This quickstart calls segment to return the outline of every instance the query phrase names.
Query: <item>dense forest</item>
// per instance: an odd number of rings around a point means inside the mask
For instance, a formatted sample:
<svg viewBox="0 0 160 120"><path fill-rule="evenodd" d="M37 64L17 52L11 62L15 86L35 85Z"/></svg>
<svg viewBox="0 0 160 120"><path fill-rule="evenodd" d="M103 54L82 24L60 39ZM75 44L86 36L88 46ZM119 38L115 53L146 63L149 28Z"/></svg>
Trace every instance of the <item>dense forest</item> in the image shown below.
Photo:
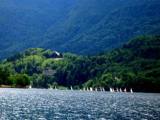
<svg viewBox="0 0 160 120"><path fill-rule="evenodd" d="M129 41L119 48L93 56L85 56L77 55L69 53L60 53L56 51L48 50L40 48L34 48L28 49L23 52L17 54L6 59L1 61L0 66L0 85L8 85L14 87L25 87L31 84L34 87L38 88L59 87L63 87L70 88L70 86L76 89L81 89L85 87L89 87L98 88L102 87L106 90L109 90L110 87L117 88L133 88L134 91L155 92L160 92L160 45L160 36L140 36L136 38Z"/></svg>
<svg viewBox="0 0 160 120"><path fill-rule="evenodd" d="M86 55L94 55L100 52L110 50L114 48L118 47L126 42L133 37L145 34L154 35L160 34L160 13L159 15L160 7L160 0L33 0L1 0L0 3L0 44L0 59L5 58L11 55L26 49L39 47L54 50L61 52L69 52L77 54Z"/></svg>

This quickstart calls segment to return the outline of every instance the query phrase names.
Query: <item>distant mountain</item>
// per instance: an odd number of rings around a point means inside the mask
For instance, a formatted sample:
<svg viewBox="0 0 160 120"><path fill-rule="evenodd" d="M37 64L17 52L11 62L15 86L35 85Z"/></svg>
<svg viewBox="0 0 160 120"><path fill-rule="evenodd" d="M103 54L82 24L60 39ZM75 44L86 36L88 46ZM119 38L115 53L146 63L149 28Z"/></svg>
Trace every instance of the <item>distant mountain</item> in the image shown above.
<svg viewBox="0 0 160 120"><path fill-rule="evenodd" d="M145 34L150 34L152 35L160 33L160 0L91 0L93 1L85 0L19 0L1 0L0 7L0 58L4 58L27 48L36 47L40 47L53 49L57 50L61 52L71 52L79 54L93 54L101 52L106 50L110 50L119 46L126 42L129 39L135 36Z"/></svg>
<svg viewBox="0 0 160 120"><path fill-rule="evenodd" d="M132 87L134 91L153 92L160 92L160 52L160 36L142 36L132 40L125 44L120 48L115 49L109 52L94 56L80 56L68 53L61 54L55 51L50 50L46 50L39 48L35 48L29 49L24 52L17 54L2 61L0 65L0 84L13 85L11 86L31 84L34 87L46 88L51 87L66 87L70 88L71 85L74 88L85 88L89 87L98 88L102 87L106 90L109 90L110 87L115 88L127 88L128 90Z"/></svg>

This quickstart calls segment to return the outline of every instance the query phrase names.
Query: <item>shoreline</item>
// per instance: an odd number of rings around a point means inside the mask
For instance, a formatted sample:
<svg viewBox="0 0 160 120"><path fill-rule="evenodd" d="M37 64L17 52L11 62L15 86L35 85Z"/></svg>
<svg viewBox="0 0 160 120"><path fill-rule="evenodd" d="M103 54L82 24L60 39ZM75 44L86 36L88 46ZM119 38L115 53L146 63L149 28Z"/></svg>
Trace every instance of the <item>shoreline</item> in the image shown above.
<svg viewBox="0 0 160 120"><path fill-rule="evenodd" d="M31 89L27 87L16 87L5 85L0 85L0 89L4 89L2 88L6 89L8 88L17 89ZM95 92L106 92L115 94L118 93L131 93L129 92L117 92L103 91L83 91L86 92L92 92L90 93ZM53 89L53 91L58 91L56 90L60 91L58 90L67 91L82 91L84 90L80 90L76 89L74 90L66 89L67 90L61 89L55 89L57 90ZM147 93L160 94L160 92L146 92L142 91L144 92L141 91L137 92L137 91L133 93L130 94L139 93ZM46 89L48 88L30 88L33 89L38 89L36 90L40 89L44 89L48 90ZM49 90L50 90L52 89L48 89Z"/></svg>
<svg viewBox="0 0 160 120"><path fill-rule="evenodd" d="M28 89L28 86L24 87L20 86L16 86L16 87L8 85L0 85L0 88L24 88Z"/></svg>

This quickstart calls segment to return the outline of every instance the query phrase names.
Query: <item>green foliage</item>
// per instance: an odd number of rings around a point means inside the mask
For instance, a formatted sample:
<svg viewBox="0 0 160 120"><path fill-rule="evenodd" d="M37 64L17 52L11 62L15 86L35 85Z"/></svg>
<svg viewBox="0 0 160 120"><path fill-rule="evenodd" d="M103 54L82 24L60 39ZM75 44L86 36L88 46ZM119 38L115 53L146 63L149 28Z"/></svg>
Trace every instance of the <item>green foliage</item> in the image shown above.
<svg viewBox="0 0 160 120"><path fill-rule="evenodd" d="M9 76L10 74L8 69L0 66L0 84L9 84L11 82L9 80Z"/></svg>
<svg viewBox="0 0 160 120"><path fill-rule="evenodd" d="M106 57L110 62L105 64L107 68L105 69L104 73L97 77L93 79L92 83L90 79L88 86L92 86L93 87L97 85L99 86L99 84L107 89L110 87L129 88L133 88L135 92L136 91L158 92L160 92L160 88L158 87L160 83L160 79L159 75L160 75L159 71L160 65L160 52L159 54L160 48L159 50L160 42L160 37L158 36L140 36L130 41L126 44L124 44L122 48L116 49L112 51L107 53L104 53L100 56L106 56ZM110 77L106 76L110 75Z"/></svg>
<svg viewBox="0 0 160 120"><path fill-rule="evenodd" d="M54 87L59 87L64 88L72 86L75 88L90 87L97 88L104 87L107 91L110 87L119 88L132 88L136 91L156 92L160 92L160 87L159 89L160 81L160 53L159 55L160 37L158 36L140 36L130 41L122 46L122 47L106 53L102 53L98 55L94 56L80 56L73 54L67 53L57 56L53 55L57 55L55 51L47 50L39 48L34 48L26 50L25 52L20 54L21 57L14 56L9 59L2 61L0 69L0 84L4 84L18 86L26 86L32 83L33 87L43 88Z"/></svg>
<svg viewBox="0 0 160 120"><path fill-rule="evenodd" d="M19 86L24 87L30 84L30 80L28 76L29 75L24 74L20 74L12 75L11 74L8 69L9 68L4 68L0 67L0 85L4 85Z"/></svg>
<svg viewBox="0 0 160 120"><path fill-rule="evenodd" d="M30 79L28 75L24 74L15 74L17 75L13 75L9 77L10 82L11 80L11 85L13 86L20 87L24 87L30 85Z"/></svg>

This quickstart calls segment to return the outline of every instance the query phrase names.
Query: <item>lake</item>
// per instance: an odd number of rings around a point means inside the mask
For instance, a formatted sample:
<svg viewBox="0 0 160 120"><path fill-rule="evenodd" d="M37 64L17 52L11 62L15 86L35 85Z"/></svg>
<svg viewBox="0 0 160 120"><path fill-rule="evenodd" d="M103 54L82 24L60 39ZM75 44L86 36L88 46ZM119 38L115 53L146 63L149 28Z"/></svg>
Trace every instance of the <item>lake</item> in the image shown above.
<svg viewBox="0 0 160 120"><path fill-rule="evenodd" d="M118 93L102 92L68 91L58 90L36 89L0 89L0 120L108 120L106 119L115 120L139 120L141 119L156 120L160 119L160 94L148 93Z"/></svg>

